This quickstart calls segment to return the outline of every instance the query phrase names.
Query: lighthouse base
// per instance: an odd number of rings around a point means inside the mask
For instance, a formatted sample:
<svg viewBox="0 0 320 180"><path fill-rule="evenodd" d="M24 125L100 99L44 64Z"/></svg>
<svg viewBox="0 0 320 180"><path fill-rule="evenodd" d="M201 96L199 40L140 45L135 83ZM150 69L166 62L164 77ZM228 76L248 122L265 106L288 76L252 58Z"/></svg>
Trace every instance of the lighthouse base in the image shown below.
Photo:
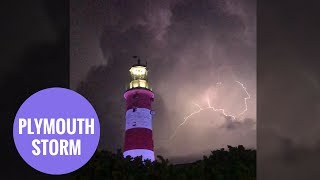
<svg viewBox="0 0 320 180"><path fill-rule="evenodd" d="M146 160L148 159L152 161L156 160L155 159L154 155L154 151L145 149L134 149L132 150L128 150L123 153L124 157L128 156L132 156L130 157L134 158L138 156L142 156L142 160Z"/></svg>

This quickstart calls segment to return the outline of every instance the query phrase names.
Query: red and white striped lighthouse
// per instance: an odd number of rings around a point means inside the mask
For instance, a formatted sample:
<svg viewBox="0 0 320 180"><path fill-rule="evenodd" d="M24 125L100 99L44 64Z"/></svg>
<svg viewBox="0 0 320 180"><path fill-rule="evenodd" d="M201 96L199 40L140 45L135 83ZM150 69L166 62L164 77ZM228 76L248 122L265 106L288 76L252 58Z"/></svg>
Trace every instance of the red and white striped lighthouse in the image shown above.
<svg viewBox="0 0 320 180"><path fill-rule="evenodd" d="M152 118L153 112L151 106L154 99L154 94L151 89L149 85L147 77L148 71L146 65L140 64L140 59L138 59L138 63L132 66L129 71L131 75L131 82L130 82L126 92L124 93L124 97L126 101L126 117L125 134L124 151L123 153L124 157L129 155L134 158L141 155L143 160L150 159L148 160L154 161L153 141L152 128Z"/></svg>

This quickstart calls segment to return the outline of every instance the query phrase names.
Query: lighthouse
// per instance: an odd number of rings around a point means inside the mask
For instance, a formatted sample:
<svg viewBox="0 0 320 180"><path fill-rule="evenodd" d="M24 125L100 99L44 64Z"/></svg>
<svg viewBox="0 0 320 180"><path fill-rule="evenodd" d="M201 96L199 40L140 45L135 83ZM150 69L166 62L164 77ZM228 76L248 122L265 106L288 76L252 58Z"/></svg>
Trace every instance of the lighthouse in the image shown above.
<svg viewBox="0 0 320 180"><path fill-rule="evenodd" d="M133 57L138 59L136 64L131 67L129 71L131 76L131 80L124 94L124 96L126 103L126 112L125 119L126 117L125 132L124 151L123 153L124 157L129 156L133 157L142 156L142 160L148 159L154 161L155 158L153 149L154 147L153 143L152 124L152 117L154 113L151 105L154 100L154 94L151 89L147 77L148 73L147 64L143 65L141 64L140 59L136 56Z"/></svg>

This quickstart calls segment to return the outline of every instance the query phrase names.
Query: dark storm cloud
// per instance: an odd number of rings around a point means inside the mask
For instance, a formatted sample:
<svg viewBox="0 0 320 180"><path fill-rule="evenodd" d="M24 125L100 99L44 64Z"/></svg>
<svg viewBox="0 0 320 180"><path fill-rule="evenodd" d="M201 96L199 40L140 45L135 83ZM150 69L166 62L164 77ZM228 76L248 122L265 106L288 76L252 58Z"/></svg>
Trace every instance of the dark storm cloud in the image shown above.
<svg viewBox="0 0 320 180"><path fill-rule="evenodd" d="M226 118L225 124L226 125L222 126L228 130L233 130L245 128L250 128L254 129L256 125L256 120L251 119L247 118L242 121L243 122L237 121L233 121L229 118Z"/></svg>
<svg viewBox="0 0 320 180"><path fill-rule="evenodd" d="M161 150L163 150L166 152L166 156L173 158L177 156L184 157L190 156L194 157L201 158L203 154L208 154L211 150L220 148L225 147L228 145L233 145L241 144L248 148L255 148L256 140L256 135L255 120L251 119L246 119L242 122L234 121L222 121L217 124L216 122L219 118L212 112L208 112L207 116L204 111L204 113L198 116L202 116L194 120L185 125L184 129L180 129L179 131L172 141L166 142L158 142L163 149L155 149L162 153Z"/></svg>
<svg viewBox="0 0 320 180"><path fill-rule="evenodd" d="M231 125L235 131L219 129L216 125L225 121L217 112L206 111L192 118L178 130L177 137L170 142L165 141L173 134L176 127L183 121L184 117L197 108L193 106L192 101L197 101L201 106L205 106L204 96L214 88L217 81L223 82L223 91L219 92L219 100L213 100L216 106L223 106L228 112L238 114L244 107L244 91L233 81L238 80L245 83L247 88L253 96L248 105L249 110L242 119L249 118L255 119L255 101L254 96L256 88L255 79L256 73L255 60L255 1L223 1L219 0L205 1L187 1L150 1L110 1L102 2L98 1L87 4L80 1L71 1L72 20L72 28L71 49L71 79L72 87L89 99L94 106L99 116L102 130L100 148L104 148L114 150L122 147L123 140L125 103L123 97L124 87L129 82L128 70L134 61L130 58L134 55L140 55L143 61L147 60L150 73L150 81L155 94L154 109L156 113L153 122L155 151L165 156L195 154L199 154L227 144L235 145L242 144L255 147L255 133L245 129L243 123ZM97 60L96 55L92 55L92 61L89 54L102 54L104 60ZM89 24L91 30L81 31L82 25ZM192 148L192 142L198 142L198 148ZM77 12L87 14L81 17L77 16ZM190 143L182 144L187 137ZM97 39L87 41L91 36ZM244 135L242 136L237 135L237 130ZM182 152L188 148L189 152ZM92 50L92 46L97 48Z"/></svg>

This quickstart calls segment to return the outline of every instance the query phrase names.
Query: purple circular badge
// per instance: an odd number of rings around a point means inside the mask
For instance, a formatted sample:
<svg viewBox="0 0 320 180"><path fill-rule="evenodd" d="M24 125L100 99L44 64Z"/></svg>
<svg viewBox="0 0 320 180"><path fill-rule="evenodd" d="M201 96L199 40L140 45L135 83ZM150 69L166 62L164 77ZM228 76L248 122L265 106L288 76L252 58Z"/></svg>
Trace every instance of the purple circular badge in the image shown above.
<svg viewBox="0 0 320 180"><path fill-rule="evenodd" d="M100 132L99 120L95 111L91 104L81 95L71 90L63 88L49 88L40 91L29 97L20 107L16 115L13 127L13 135L15 144L18 151L22 158L31 166L37 170L49 174L58 175L73 172L86 164L93 155L99 142Z"/></svg>

